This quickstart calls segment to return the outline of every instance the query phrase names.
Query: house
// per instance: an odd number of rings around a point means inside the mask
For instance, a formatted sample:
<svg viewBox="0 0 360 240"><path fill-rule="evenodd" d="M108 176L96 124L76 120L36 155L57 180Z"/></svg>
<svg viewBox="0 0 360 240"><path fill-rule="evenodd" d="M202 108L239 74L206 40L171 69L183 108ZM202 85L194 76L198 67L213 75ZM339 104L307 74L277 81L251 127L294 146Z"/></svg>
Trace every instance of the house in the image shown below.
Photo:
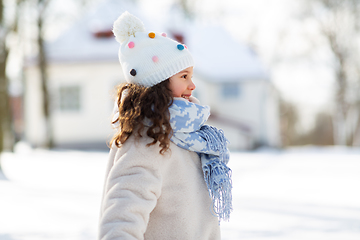
<svg viewBox="0 0 360 240"><path fill-rule="evenodd" d="M113 131L110 125L115 93L115 86L124 81L117 54L120 45L115 40L111 31L112 24L122 12L129 9L136 14L140 14L134 5L125 1L111 1L103 3L72 26L54 41L46 43L46 50L48 61L48 73L49 79L48 86L51 99L51 123L55 146L63 147L107 149L106 142L111 138ZM26 92L24 104L25 114L25 138L32 146L42 146L45 140L44 118L41 106L41 98L39 70L36 64L29 64L26 68Z"/></svg>
<svg viewBox="0 0 360 240"><path fill-rule="evenodd" d="M197 26L192 25L188 30L184 39L187 43L194 57L196 62L194 78L197 82L198 87L196 91L196 95L202 103L211 106L212 112L208 124L222 128L230 142L229 147L233 149L252 149L260 146L281 147L281 141L280 140L278 94L271 81L269 75L256 54L250 47L246 45L234 40L229 33L220 27L210 26Z"/></svg>
<svg viewBox="0 0 360 240"><path fill-rule="evenodd" d="M49 85L49 89L52 100L51 122L55 145L60 147L91 148L106 148L106 143L111 137L114 132L110 124L115 97L115 86L121 83L124 79L117 55L119 45L115 40L111 31L112 24L123 11L127 10L142 19L147 29L151 25L151 21L147 21L146 15L130 2L124 1L105 1L93 12L84 17L56 40L47 44ZM267 74L263 68L258 58L249 47L233 40L225 30L221 28L200 27L196 25L182 32L169 30L173 37L181 38L190 49L194 56L196 64L194 71L194 81L197 87L193 94L198 97L202 103L210 106L213 111L208 123L223 129L230 142L229 147L233 149L250 149L260 145L279 147L280 143L278 116L277 95ZM39 74L37 64L26 67L26 94L24 103L26 128L25 133L26 138L33 146L41 146L45 138L44 119L41 110L41 98Z"/></svg>

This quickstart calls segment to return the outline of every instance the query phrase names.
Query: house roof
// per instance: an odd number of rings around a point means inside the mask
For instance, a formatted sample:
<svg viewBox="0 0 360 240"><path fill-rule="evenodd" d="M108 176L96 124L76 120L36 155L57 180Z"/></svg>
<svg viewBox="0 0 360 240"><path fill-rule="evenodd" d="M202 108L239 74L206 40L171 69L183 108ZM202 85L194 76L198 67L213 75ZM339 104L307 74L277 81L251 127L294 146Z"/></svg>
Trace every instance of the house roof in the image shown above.
<svg viewBox="0 0 360 240"><path fill-rule="evenodd" d="M232 82L247 79L268 79L268 75L257 55L253 52L249 46L234 40L228 32L223 28L219 26L204 26L196 23L192 23L184 29L185 42L194 56L195 64L194 73L202 76L210 81L217 82ZM95 35L109 35L114 21L126 10L139 17L144 23L146 29L150 30L155 21L148 21L146 15L136 6L132 2L124 0L109 0L101 3L96 9L85 16L66 31L59 38L52 42L47 43L46 47L48 59L53 62L112 61L118 61L118 54L119 44L113 36L107 37L95 37Z"/></svg>
<svg viewBox="0 0 360 240"><path fill-rule="evenodd" d="M53 42L48 42L46 45L46 50L49 61L54 62L68 62L91 61L118 61L118 50L120 45L115 39L111 32L113 23L123 12L127 10L140 17L145 19L132 2L124 0L110 0L108 1L104 1L94 9L87 14L72 26ZM109 38L109 32L111 35Z"/></svg>
<svg viewBox="0 0 360 240"><path fill-rule="evenodd" d="M220 82L230 82L242 80L263 79L268 79L268 74L256 53L247 45L233 39L229 32L219 26L207 26L193 25L187 33L186 40L190 50L194 57L196 73L205 76L209 81Z"/></svg>

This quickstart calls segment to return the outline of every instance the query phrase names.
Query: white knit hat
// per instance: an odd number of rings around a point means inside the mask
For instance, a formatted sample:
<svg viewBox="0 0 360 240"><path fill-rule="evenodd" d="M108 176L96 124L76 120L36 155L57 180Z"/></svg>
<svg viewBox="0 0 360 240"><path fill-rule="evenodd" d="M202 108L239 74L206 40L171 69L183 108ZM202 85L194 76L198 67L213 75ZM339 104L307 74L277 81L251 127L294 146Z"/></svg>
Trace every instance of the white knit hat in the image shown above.
<svg viewBox="0 0 360 240"><path fill-rule="evenodd" d="M185 69L195 65L192 57L186 46L169 38L167 38L165 33L145 32L144 24L136 17L127 12L125 12L114 22L113 31L117 41L121 44L119 51L119 57L126 80L129 83L133 83L148 87L153 86L167 79Z"/></svg>

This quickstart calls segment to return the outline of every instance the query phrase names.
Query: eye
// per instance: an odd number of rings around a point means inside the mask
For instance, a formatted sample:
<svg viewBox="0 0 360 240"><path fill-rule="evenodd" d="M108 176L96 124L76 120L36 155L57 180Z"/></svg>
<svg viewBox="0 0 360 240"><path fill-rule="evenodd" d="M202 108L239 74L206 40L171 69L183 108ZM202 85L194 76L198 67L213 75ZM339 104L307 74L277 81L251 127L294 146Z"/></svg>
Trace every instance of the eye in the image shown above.
<svg viewBox="0 0 360 240"><path fill-rule="evenodd" d="M181 78L185 78L186 79L187 78L187 74L183 75L182 74Z"/></svg>

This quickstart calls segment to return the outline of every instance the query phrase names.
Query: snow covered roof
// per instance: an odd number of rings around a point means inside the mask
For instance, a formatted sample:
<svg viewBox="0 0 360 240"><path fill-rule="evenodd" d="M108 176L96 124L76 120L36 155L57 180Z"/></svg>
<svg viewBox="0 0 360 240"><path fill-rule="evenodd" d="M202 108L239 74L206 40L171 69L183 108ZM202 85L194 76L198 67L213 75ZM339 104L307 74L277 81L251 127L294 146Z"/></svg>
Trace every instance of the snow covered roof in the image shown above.
<svg viewBox="0 0 360 240"><path fill-rule="evenodd" d="M207 26L193 25L187 33L185 39L186 43L193 55L195 60L195 67L196 73L204 76L207 80L217 82L232 82L247 79L247 80L258 79L268 79L268 75L258 56L255 53L250 47L246 45L234 40L230 34L223 28L219 26Z"/></svg>
<svg viewBox="0 0 360 240"><path fill-rule="evenodd" d="M46 44L46 50L48 58L51 62L66 61L76 62L83 61L91 61L118 60L118 55L119 43L115 41L115 39L111 32L113 23L121 14L127 10L140 17L144 21L145 17L139 12L137 7L130 1L122 0L112 0L103 2L71 27L58 38L54 41Z"/></svg>
<svg viewBox="0 0 360 240"><path fill-rule="evenodd" d="M107 37L97 37L94 35L111 35L112 24L124 11L128 11L141 19L144 23L146 30L157 30L160 28L154 28L154 23L158 24L152 15L152 21L147 20L146 13L136 6L131 1L123 0L107 0L75 24L56 40L46 45L48 58L52 62L67 61L71 62L88 61L118 61L118 53L119 45L113 36ZM185 44L188 46L194 57L196 65L194 70L195 74L200 75L209 81L216 82L231 82L244 80L261 79L268 79L268 75L265 70L258 57L247 45L236 42L225 29L219 26L205 26L194 23L185 25L187 26L181 31L185 38ZM167 23L169 27L163 26L165 32L173 32L179 31L179 26L174 27L175 31L170 28L169 22L175 23L172 21L162 21ZM168 12L169 16L174 13Z"/></svg>

